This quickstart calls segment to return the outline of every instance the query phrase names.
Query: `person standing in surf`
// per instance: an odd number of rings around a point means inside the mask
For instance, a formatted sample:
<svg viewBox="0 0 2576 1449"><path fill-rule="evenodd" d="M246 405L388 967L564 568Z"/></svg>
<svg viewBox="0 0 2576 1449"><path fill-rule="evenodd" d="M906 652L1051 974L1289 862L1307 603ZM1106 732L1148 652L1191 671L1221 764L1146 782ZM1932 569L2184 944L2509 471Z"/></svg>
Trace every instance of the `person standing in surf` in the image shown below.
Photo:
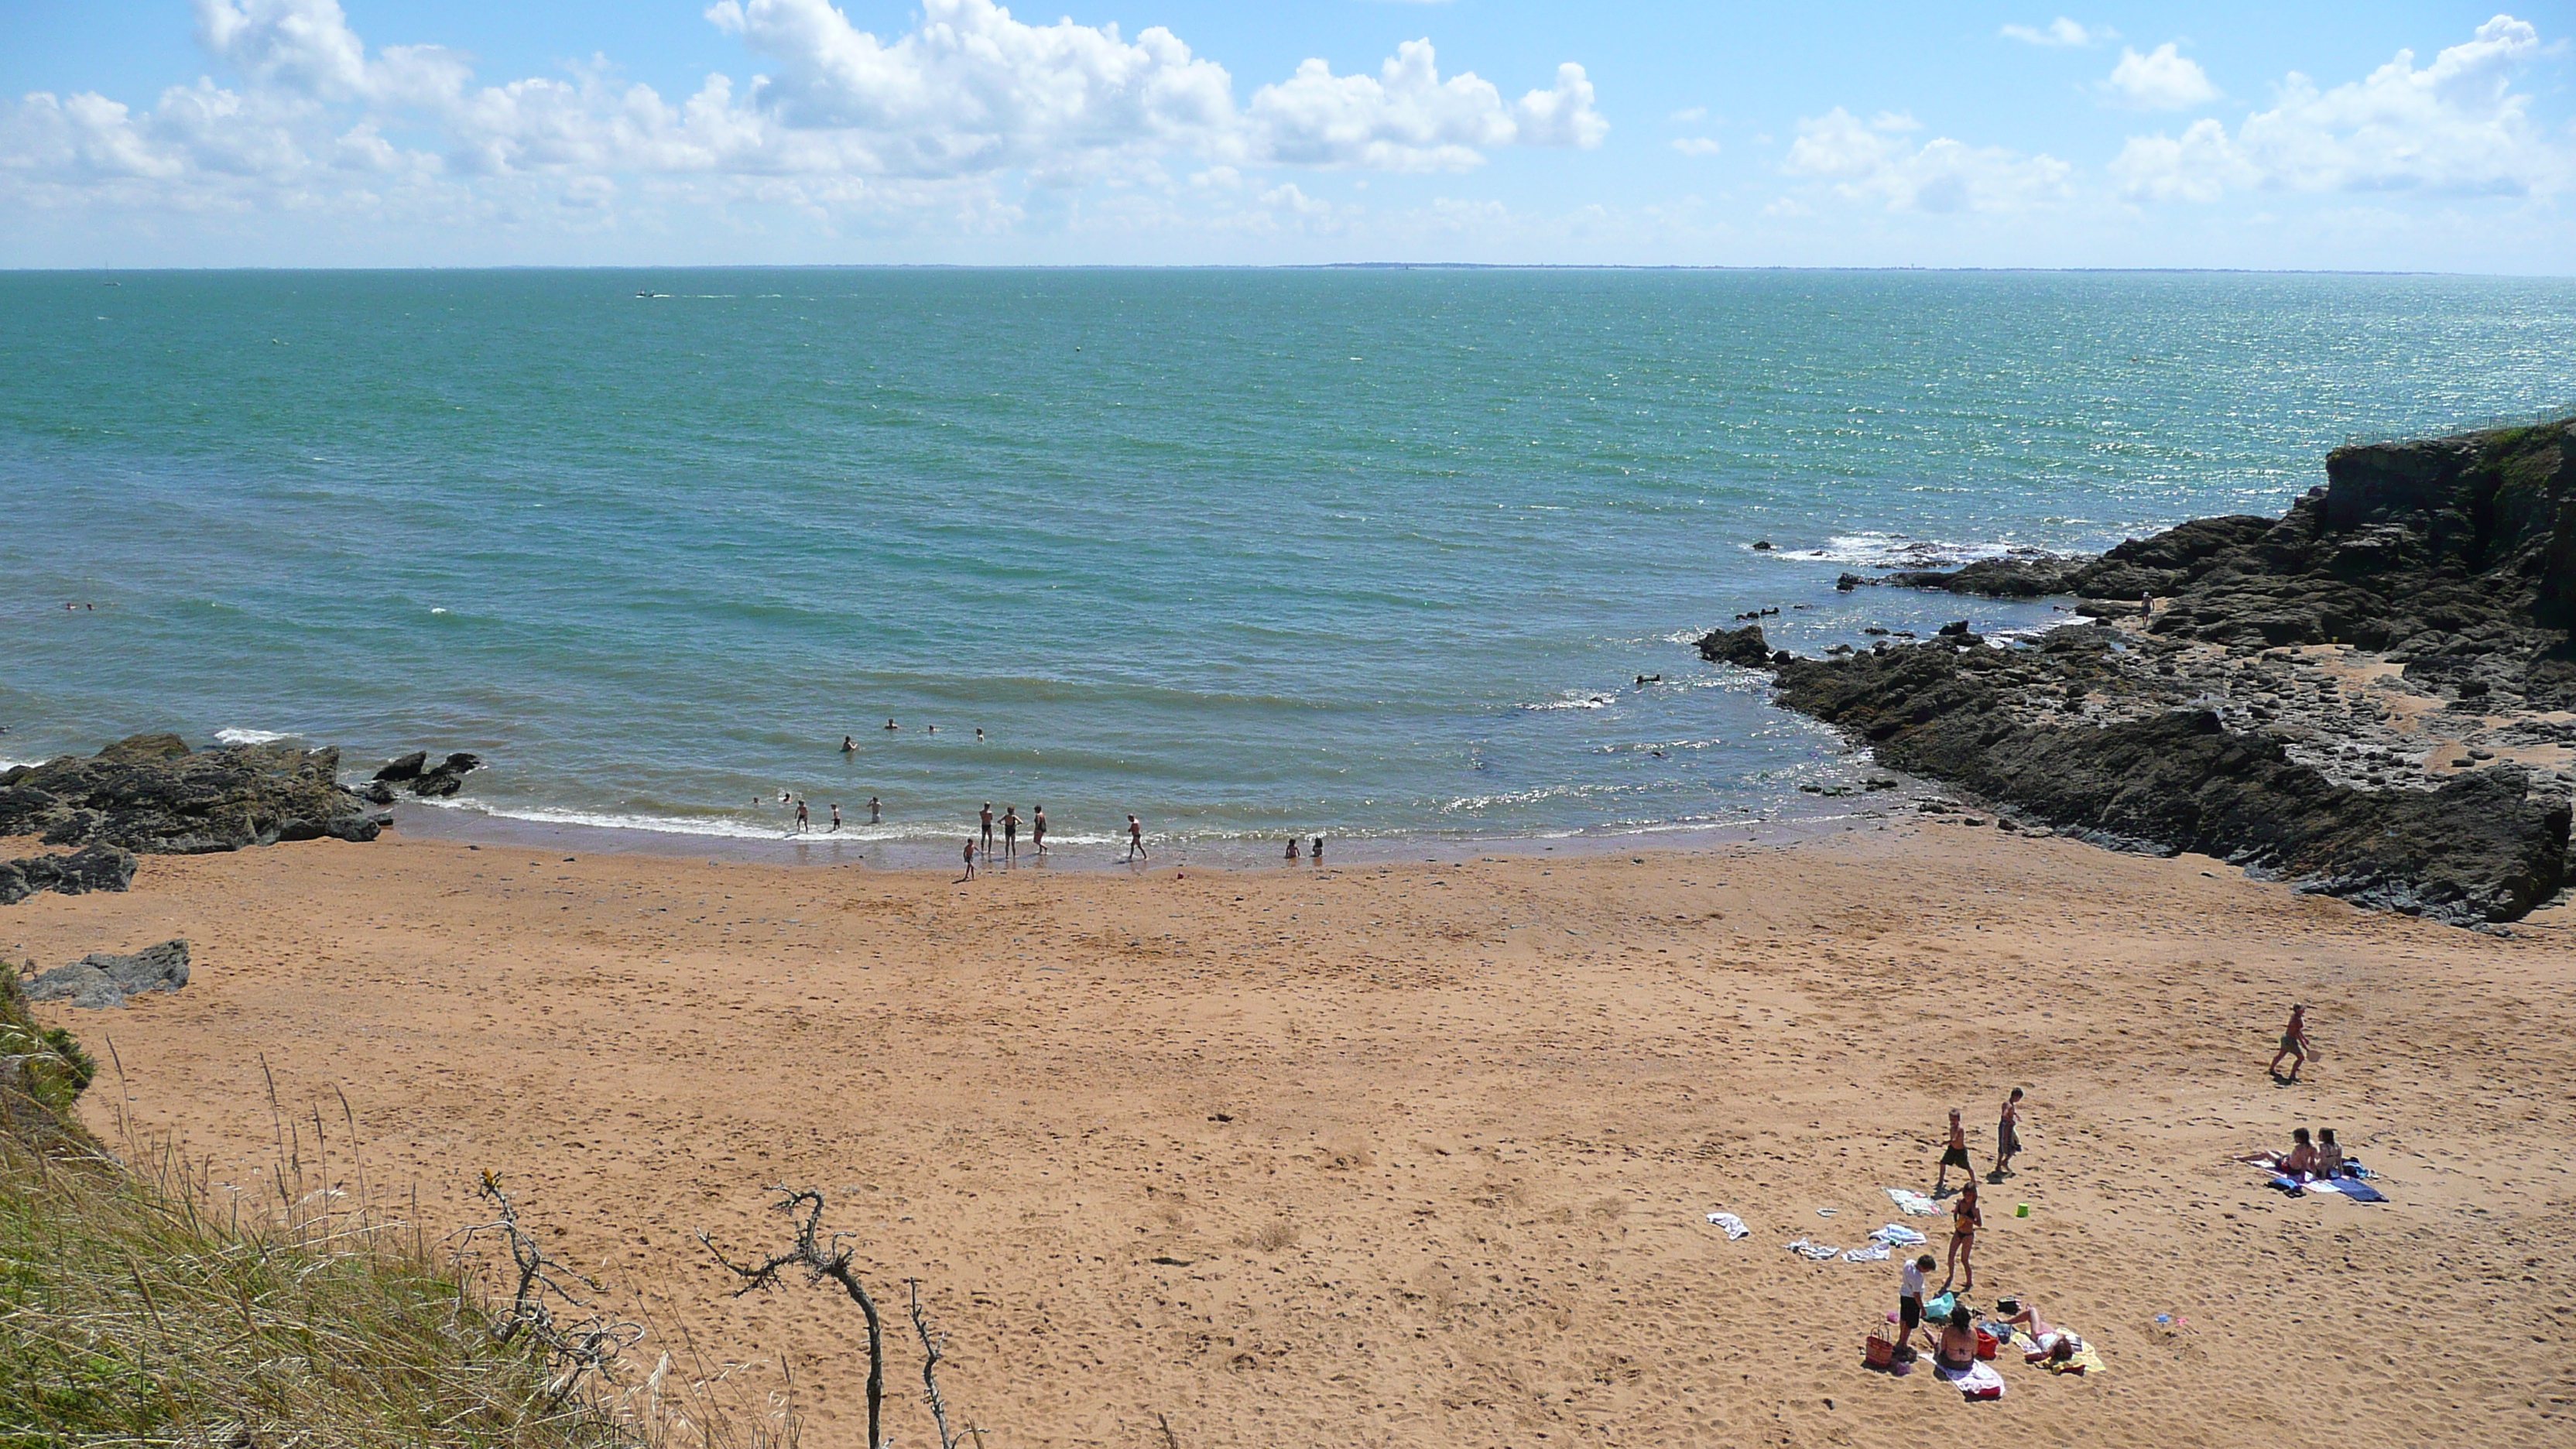
<svg viewBox="0 0 2576 1449"><path fill-rule="evenodd" d="M1003 827L1004 855L1006 859L1015 858L1016 852L1016 840L1019 829L1020 821L1015 805L1006 805L1002 823Z"/></svg>
<svg viewBox="0 0 2576 1449"><path fill-rule="evenodd" d="M881 823L881 802L879 797L872 795L868 803L870 821L872 825Z"/></svg>
<svg viewBox="0 0 2576 1449"><path fill-rule="evenodd" d="M1033 808L1032 835L1034 853L1041 857L1049 853L1045 841L1047 823L1043 805Z"/></svg>
<svg viewBox="0 0 2576 1449"><path fill-rule="evenodd" d="M810 817L806 802L800 797L794 801L794 828L797 833L807 833L810 829Z"/></svg>
<svg viewBox="0 0 2576 1449"><path fill-rule="evenodd" d="M984 802L980 815L980 841L982 850L989 864L994 838L994 817L990 802Z"/></svg>

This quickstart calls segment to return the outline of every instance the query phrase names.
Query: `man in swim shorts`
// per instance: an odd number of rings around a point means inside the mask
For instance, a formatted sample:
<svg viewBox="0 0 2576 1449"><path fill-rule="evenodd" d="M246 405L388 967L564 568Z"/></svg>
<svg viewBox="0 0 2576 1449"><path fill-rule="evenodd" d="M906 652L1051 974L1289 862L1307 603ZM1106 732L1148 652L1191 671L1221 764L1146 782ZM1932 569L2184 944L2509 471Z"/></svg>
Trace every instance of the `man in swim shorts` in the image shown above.
<svg viewBox="0 0 2576 1449"><path fill-rule="evenodd" d="M2002 1105L1998 1128L1998 1154L1995 1169L1998 1174L2008 1174L2011 1169L2011 1160L2021 1148L2017 1130L2019 1107L2024 1095L2023 1089L2015 1087Z"/></svg>
<svg viewBox="0 0 2576 1449"><path fill-rule="evenodd" d="M2280 1077L2280 1066L2284 1057L2292 1058L2292 1068L2285 1081L2298 1081L2298 1073L2313 1052L2304 1028L2304 1004L2294 1004L2293 1011L2279 1039L2279 1049L2270 1064L2269 1071L2276 1078Z"/></svg>
<svg viewBox="0 0 2576 1449"><path fill-rule="evenodd" d="M1039 855L1044 855L1048 852L1045 841L1047 822L1043 806L1034 806L1032 824L1032 836L1034 852Z"/></svg>

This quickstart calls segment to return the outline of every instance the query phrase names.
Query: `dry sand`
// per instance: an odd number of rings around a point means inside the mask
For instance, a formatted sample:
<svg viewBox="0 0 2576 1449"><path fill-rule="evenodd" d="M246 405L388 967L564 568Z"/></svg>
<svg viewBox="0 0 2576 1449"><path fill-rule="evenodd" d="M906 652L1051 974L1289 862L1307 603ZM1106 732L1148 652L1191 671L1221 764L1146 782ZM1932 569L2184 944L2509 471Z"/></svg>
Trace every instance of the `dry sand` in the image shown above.
<svg viewBox="0 0 2576 1449"><path fill-rule="evenodd" d="M805 1287L736 1303L689 1233L748 1248L776 1237L767 1184L822 1186L886 1296L915 1274L951 1339L948 1393L995 1445L1109 1445L1188 1445L1912 1445L1959 1440L2181 1446L2327 1436L2351 1446L2569 1444L2576 1212L2569 908L2498 939L2297 897L2201 859L2155 861L1927 822L1773 848L1230 873L1014 873L978 880L390 840L147 860L131 894L36 898L0 916L0 952L45 963L184 935L198 962L188 990L101 1015L53 1009L95 1047L113 1035L133 1119L212 1159L215 1181L255 1181L271 1157L263 1056L289 1106L354 1104L372 1177L438 1225L468 1221L474 1175L498 1170L569 1257L637 1288L727 1356L795 1360L816 1449L859 1444L858 1318ZM1882 1185L1929 1186L1945 1108L1965 1106L1979 1171L1990 1165L1996 1102L2015 1084L2031 1092L2020 1174L1987 1190L1979 1287L2027 1295L2100 1346L2108 1373L2077 1381L2006 1363L2007 1399L1973 1406L1923 1372L1893 1380L1858 1367L1863 1333L1894 1300L1896 1264L1807 1263L1782 1249L1800 1235L1849 1246L1894 1215ZM2396 1201L2286 1200L2225 1158L2333 1125ZM2295 1087L2263 1073L2290 1000L2305 999L2324 1059ZM898 1442L929 1441L908 1344L893 1375ZM1755 1229L1731 1244L1704 1217L1723 1208ZM109 1079L88 1109L105 1125L119 1088Z"/></svg>

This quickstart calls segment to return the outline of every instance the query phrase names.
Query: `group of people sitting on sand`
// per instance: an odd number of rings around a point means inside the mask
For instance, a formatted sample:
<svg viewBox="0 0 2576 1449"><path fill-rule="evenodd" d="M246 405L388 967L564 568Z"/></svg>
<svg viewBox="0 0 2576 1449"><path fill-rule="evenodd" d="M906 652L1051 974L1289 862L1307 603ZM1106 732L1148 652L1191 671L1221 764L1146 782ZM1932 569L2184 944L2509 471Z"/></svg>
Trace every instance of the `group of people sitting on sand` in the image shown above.
<svg viewBox="0 0 2576 1449"><path fill-rule="evenodd" d="M2313 1137L2309 1128L2303 1126L2292 1130L2292 1148L2286 1153L2259 1152L2239 1157L2238 1161L2262 1166L2294 1181L2329 1180L2347 1176L2347 1160L2333 1128L2320 1129Z"/></svg>
<svg viewBox="0 0 2576 1449"><path fill-rule="evenodd" d="M1925 1322L1925 1277L1937 1261L1927 1253L1904 1265L1901 1293L1899 1350L1911 1355L1918 1333L1940 1369L1953 1375L1971 1370L1979 1359L1979 1333L1972 1308L1954 1300L1938 1322ZM1997 1301L1995 1321L2021 1331L2033 1345L2023 1356L2030 1363L2067 1363L2085 1348L2076 1334L2047 1322L2034 1305L2009 1297ZM1950 1295L1945 1281L1943 1296Z"/></svg>

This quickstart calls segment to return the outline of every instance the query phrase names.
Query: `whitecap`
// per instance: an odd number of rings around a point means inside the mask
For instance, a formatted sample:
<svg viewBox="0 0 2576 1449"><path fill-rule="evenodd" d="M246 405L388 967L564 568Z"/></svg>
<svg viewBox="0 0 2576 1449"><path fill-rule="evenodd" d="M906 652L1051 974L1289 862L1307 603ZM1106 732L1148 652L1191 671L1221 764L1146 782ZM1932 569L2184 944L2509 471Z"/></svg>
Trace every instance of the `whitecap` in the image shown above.
<svg viewBox="0 0 2576 1449"><path fill-rule="evenodd" d="M219 743L229 745L257 745L274 743L302 737L292 732L278 732L250 729L227 728L217 731L215 738Z"/></svg>
<svg viewBox="0 0 2576 1449"><path fill-rule="evenodd" d="M1756 550L1781 558L1852 565L1866 568L1915 570L1952 569L1980 560L2008 558L2037 560L2061 557L2052 551L2025 544L1996 541L1958 542L1873 532L1831 536L1821 548Z"/></svg>
<svg viewBox="0 0 2576 1449"><path fill-rule="evenodd" d="M1610 708L1616 701L1614 696L1603 693L1568 690L1558 700L1520 705L1521 709L1533 711L1547 711L1573 709L1588 710Z"/></svg>

